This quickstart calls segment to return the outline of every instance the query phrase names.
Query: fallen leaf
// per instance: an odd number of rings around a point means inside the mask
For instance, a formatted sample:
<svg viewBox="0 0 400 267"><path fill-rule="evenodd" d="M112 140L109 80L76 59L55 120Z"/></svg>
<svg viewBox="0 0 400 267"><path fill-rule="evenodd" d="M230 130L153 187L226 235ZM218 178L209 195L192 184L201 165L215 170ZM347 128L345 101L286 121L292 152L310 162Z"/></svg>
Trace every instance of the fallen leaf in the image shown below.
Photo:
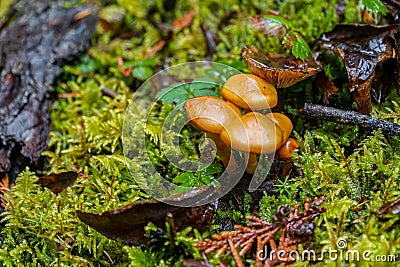
<svg viewBox="0 0 400 267"><path fill-rule="evenodd" d="M144 56L144 58L152 57L152 56L163 48L166 44L167 43L166 40L160 40L156 45L147 52Z"/></svg>
<svg viewBox="0 0 400 267"><path fill-rule="evenodd" d="M195 11L194 10L190 10L189 12L185 14L182 18L176 19L174 20L173 24L174 30L175 28L178 32L179 31L183 29L189 27L192 22L195 15Z"/></svg>
<svg viewBox="0 0 400 267"><path fill-rule="evenodd" d="M375 75L375 69L377 65L395 56L393 44L394 42L390 35L397 31L398 25L379 26L363 25L338 25L330 32L324 33L317 42L322 48L333 50L336 53L342 58L345 64L349 82L349 89L357 103L359 112L366 114L372 112L371 95L371 85Z"/></svg>
<svg viewBox="0 0 400 267"><path fill-rule="evenodd" d="M396 78L393 72L396 68L396 62L393 58L389 60L384 62L385 63L380 64L376 67L374 79L372 83L371 90L372 97L377 103L381 104L386 98L389 94L391 89L393 88L396 83Z"/></svg>
<svg viewBox="0 0 400 267"><path fill-rule="evenodd" d="M6 195L4 194L9 194L11 189L14 185L14 183L10 183L8 174L5 174L5 175L1 181L0 182L0 199L1 205L2 207L6 207L8 202L4 196Z"/></svg>
<svg viewBox="0 0 400 267"><path fill-rule="evenodd" d="M155 200L147 201L139 201L117 209L104 212L99 214L87 212L77 211L78 218L100 233L111 239L120 239L128 245L139 245L146 244L148 240L144 235L144 227L150 222L154 223L157 227L164 228L167 215L170 212L173 216L176 230L178 231L190 226L202 231L206 230L211 223L214 214L216 210L217 202L215 201L211 203L195 207L182 207L173 205L174 203L178 204L185 200L190 199L196 202L211 196L215 192L215 188L208 186L204 186L190 191L174 195L166 199L170 204Z"/></svg>
<svg viewBox="0 0 400 267"><path fill-rule="evenodd" d="M56 174L54 173L48 175L42 176L41 176L37 182L39 184L43 187L46 187L50 189L53 193L57 194L61 192L66 188L72 186L78 176L77 172L71 171L67 171L69 172L64 172Z"/></svg>
<svg viewBox="0 0 400 267"><path fill-rule="evenodd" d="M123 67L124 61L122 57L118 57L118 67L119 71L123 74L124 77L129 77L132 73L133 69L134 68L130 67L125 68Z"/></svg>
<svg viewBox="0 0 400 267"><path fill-rule="evenodd" d="M322 89L323 91L323 103L327 105L329 104L331 99L338 94L339 90L339 88L329 79L324 71L321 72L316 75L316 83L317 87Z"/></svg>

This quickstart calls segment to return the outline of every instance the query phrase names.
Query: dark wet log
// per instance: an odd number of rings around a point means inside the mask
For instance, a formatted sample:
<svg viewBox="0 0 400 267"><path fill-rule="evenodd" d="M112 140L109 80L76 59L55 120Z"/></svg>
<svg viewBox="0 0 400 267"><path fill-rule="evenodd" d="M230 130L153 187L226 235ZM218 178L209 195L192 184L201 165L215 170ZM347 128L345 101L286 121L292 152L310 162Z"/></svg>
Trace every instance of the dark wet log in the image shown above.
<svg viewBox="0 0 400 267"><path fill-rule="evenodd" d="M400 137L400 124L393 123L380 119L371 117L371 116L358 113L358 112L342 110L338 109L314 104L306 103L304 107L304 112L308 118L323 119L337 122L345 124L356 125L371 130L377 129L381 129L383 133L392 136L396 135Z"/></svg>
<svg viewBox="0 0 400 267"><path fill-rule="evenodd" d="M39 158L41 153L47 146L47 137L49 132L50 118L49 110L52 104L54 90L52 86L56 77L60 74L62 65L88 49L93 32L94 33L97 20L96 10L89 6L67 9L62 7L62 1L32 0L16 1L7 16L7 21L2 24L0 30L0 173L10 171L14 177L25 164L29 164Z"/></svg>

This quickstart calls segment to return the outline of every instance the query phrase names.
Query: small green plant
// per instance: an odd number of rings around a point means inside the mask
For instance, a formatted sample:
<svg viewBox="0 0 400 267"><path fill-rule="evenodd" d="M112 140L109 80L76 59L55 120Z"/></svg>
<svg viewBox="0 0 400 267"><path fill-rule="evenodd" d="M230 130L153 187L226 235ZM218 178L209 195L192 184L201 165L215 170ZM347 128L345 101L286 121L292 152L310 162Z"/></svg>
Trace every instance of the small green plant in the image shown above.
<svg viewBox="0 0 400 267"><path fill-rule="evenodd" d="M189 99L194 97L205 96L219 96L216 92L216 85L214 80L204 78L202 79L195 79L191 81L185 81L178 83L174 83L167 87L162 89L161 91L157 93L156 98L168 104L173 104L180 107Z"/></svg>
<svg viewBox="0 0 400 267"><path fill-rule="evenodd" d="M299 31L295 30L291 22L281 16L273 15L266 15L265 18L271 21L271 28L283 26L286 30L286 32L281 43L287 46L295 58L299 58L302 60L309 58L312 54L311 50L309 46L303 36Z"/></svg>
<svg viewBox="0 0 400 267"><path fill-rule="evenodd" d="M377 0L362 0L362 4L369 10L374 13L380 13L383 15L385 15L388 11L386 7L382 2L383 1Z"/></svg>
<svg viewBox="0 0 400 267"><path fill-rule="evenodd" d="M128 61L123 63L122 67L125 68L132 68L132 72L131 74L133 77L138 79L144 81L149 78L154 74L153 69L159 64L152 58L144 58L144 59L136 61Z"/></svg>
<svg viewBox="0 0 400 267"><path fill-rule="evenodd" d="M206 167L206 168L195 173L191 172L185 172L181 174L174 177L172 181L173 183L186 187L198 187L206 185L209 185L213 183L217 183L214 175L218 176L218 174L221 174L223 170L222 165L218 163L213 163Z"/></svg>

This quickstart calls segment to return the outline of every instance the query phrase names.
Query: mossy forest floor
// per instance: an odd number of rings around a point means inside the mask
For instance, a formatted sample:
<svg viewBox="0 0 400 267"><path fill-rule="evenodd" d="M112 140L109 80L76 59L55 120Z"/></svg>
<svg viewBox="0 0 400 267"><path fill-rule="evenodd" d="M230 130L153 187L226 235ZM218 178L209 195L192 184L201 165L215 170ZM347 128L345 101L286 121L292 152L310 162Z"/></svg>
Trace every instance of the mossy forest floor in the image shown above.
<svg viewBox="0 0 400 267"><path fill-rule="evenodd" d="M166 238L149 249L127 246L120 241L110 240L85 224L76 215L77 210L99 213L149 198L139 187L126 166L121 139L125 111L134 93L145 80L158 71L169 66L196 60L209 60L226 64L244 72L250 72L239 54L244 45L253 45L272 53L291 54L290 46L282 44L282 34L268 36L254 27L251 17L271 12L282 15L291 22L290 29L300 32L312 51L321 51L323 68L330 79L340 82L339 92L332 105L343 110L356 110L356 106L348 90L347 74L342 61L339 57L320 49L313 42L339 23L387 24L384 5L378 0L351 1L300 0L264 1L211 0L199 1L185 1L78 0L64 4L68 6L90 3L99 7L99 23L89 51L71 64L65 66L55 85L58 97L51 110L52 123L48 148L42 155L44 164L29 167L18 176L16 184L9 190L3 189L7 203L0 252L0 266L182 266L184 258L204 259L202 253L192 245L218 231L218 222L229 217L237 224L247 225L246 216L254 214L267 221L273 220L273 215L280 205L302 206L305 200L323 196L325 200L321 205L327 210L316 218L314 234L307 247L315 251L319 258L311 261L295 261L294 266L398 266L400 262L400 221L398 205L384 215L379 210L400 197L400 137L383 135L380 130L370 131L357 127L324 121L308 120L300 111L305 102L322 104L323 94L312 77L284 90L284 113L293 121L294 129L292 135L300 141L300 147L293 156L291 170L283 172L285 161L274 161L277 171L269 177L272 187L263 194L255 209L249 209L251 195L246 195L240 208L235 203L226 211L217 213L209 230L201 234L189 228L175 235L175 250L170 249L170 232L165 233ZM205 177L200 174L185 176L167 160L159 145L159 128L171 107L161 104L149 120L152 127L143 127L148 136L147 148L155 168L160 168L172 180L180 174L180 184L194 178L198 186L214 180L212 175ZM78 170L81 174L72 186L57 194L37 184L38 177L46 174ZM392 89L381 105L374 103L371 115L400 124L400 104L396 88ZM181 149L188 158L197 156L196 147L201 137L194 127L187 126L181 134ZM360 254L360 260L320 253L323 251L338 250L338 240L346 241L346 250L357 250ZM235 266L234 256L230 255L217 256L212 253L207 256L210 264L217 266L223 262L228 266ZM255 264L254 255L247 254L241 258L246 265ZM0 16L4 15L7 5L1 1ZM115 97L103 92L106 88L116 93ZM370 252L368 259L362 257L364 251Z"/></svg>

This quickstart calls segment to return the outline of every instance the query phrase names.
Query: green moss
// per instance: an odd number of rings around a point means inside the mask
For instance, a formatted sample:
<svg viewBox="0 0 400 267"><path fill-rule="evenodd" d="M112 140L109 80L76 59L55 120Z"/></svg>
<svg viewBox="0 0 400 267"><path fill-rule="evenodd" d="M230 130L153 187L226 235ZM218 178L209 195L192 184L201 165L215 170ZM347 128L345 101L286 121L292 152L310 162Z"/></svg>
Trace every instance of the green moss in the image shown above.
<svg viewBox="0 0 400 267"><path fill-rule="evenodd" d="M85 198L92 196L94 200L99 194L91 190L95 183L91 185L89 179L78 178L74 186L57 195L47 189L43 189L37 182L38 177L28 169L18 176L16 184L13 188L11 194L8 198L7 214L4 220L7 226L2 230L5 238L0 251L0 261L3 266L51 266L55 265L66 266L74 265L85 266L112 266L109 257L116 263L121 263L127 260L122 252L123 244L106 238L95 231L80 221L76 215L76 210L87 203ZM101 210L103 204L108 201L100 198L97 202L93 201L90 202L96 210ZM80 193L85 190L85 194Z"/></svg>
<svg viewBox="0 0 400 267"><path fill-rule="evenodd" d="M0 19L2 19L6 14L9 9L9 8L14 1L15 0L5 0L1 2L0 7Z"/></svg>

